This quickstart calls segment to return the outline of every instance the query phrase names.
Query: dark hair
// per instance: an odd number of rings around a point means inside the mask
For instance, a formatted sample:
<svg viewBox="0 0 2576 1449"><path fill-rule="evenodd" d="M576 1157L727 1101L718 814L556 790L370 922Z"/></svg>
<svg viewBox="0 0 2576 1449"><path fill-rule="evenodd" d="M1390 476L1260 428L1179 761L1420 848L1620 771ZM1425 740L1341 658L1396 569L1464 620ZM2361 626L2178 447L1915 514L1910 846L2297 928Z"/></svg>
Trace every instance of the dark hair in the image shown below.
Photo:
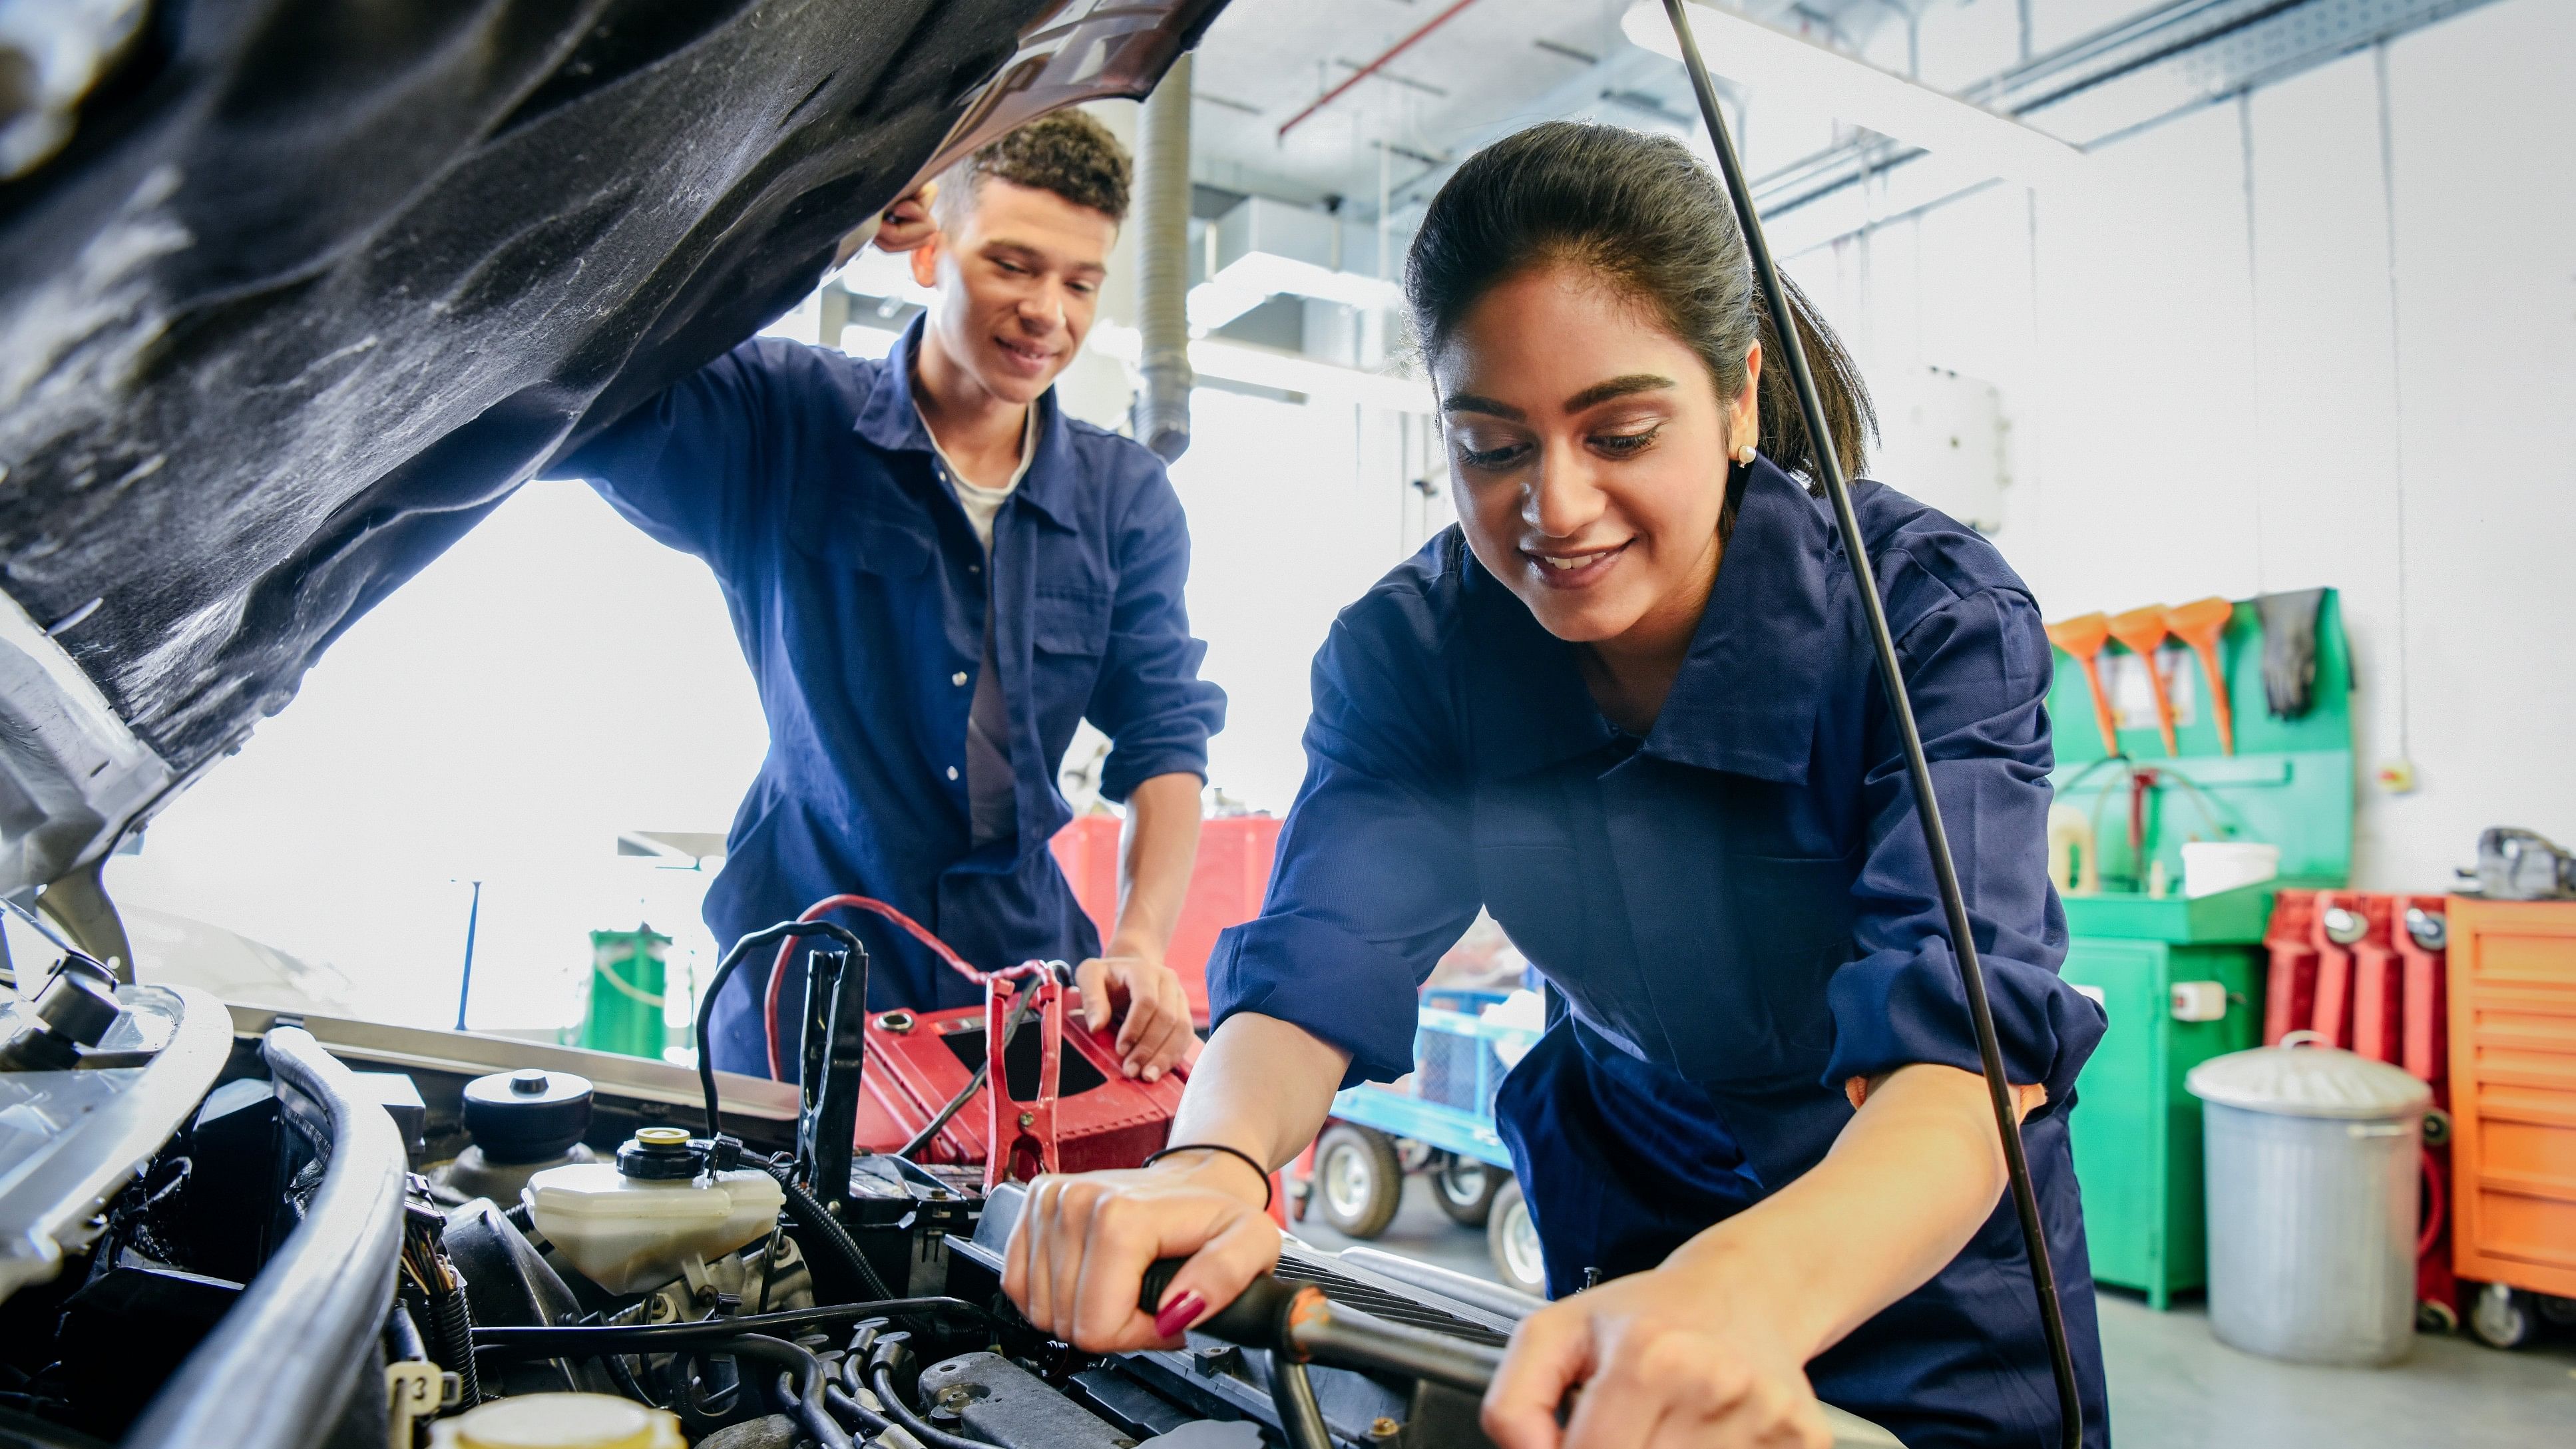
<svg viewBox="0 0 2576 1449"><path fill-rule="evenodd" d="M1716 175L1671 138L1598 124L1549 122L1513 134L1469 158L1435 195L1408 252L1404 285L1418 344L1430 356L1489 289L1526 268L1560 262L1587 267L1642 306L1701 358L1723 399L1742 392L1747 350L1759 339L1764 357L1758 400L1762 449L1784 470L1815 477L1812 446L1767 308L1759 295L1738 220ZM1846 476L1859 476L1864 458L1862 434L1876 435L1875 411L1855 362L1795 284L1782 278Z"/></svg>
<svg viewBox="0 0 2576 1449"><path fill-rule="evenodd" d="M942 190L932 205L952 218L961 214L950 209L968 201L985 178L992 177L1053 194L1123 223L1128 209L1132 170L1131 157L1105 125L1086 113L1069 109L1053 112L1019 127L971 153L940 177Z"/></svg>

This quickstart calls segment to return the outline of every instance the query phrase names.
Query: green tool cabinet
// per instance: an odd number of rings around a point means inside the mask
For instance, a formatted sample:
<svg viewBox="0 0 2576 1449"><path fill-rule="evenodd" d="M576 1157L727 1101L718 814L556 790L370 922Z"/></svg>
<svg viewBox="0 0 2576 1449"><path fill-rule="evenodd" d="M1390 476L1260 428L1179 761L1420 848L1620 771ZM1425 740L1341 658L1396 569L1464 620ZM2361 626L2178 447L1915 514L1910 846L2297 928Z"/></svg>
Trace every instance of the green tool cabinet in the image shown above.
<svg viewBox="0 0 2576 1449"><path fill-rule="evenodd" d="M2070 1130L2095 1280L2145 1293L2152 1307L2165 1308L2175 1292L2205 1285L2206 1252L2201 1108L2183 1087L2187 1072L2208 1058L2260 1044L2263 938L2276 888L2343 885L2350 871L2355 785L2350 712L2351 663L2337 594L2328 589L2318 605L2313 701L2295 720L2269 714L2262 670L2263 631L2256 605L2241 601L2220 642L2221 673L2233 711L2236 753L2224 754L2196 660L2172 642L2151 661L2175 700L2177 756L2168 756L2153 714L2120 713L2117 757L2106 758L2082 668L2061 654L2049 700L2054 729L2056 804L2089 820L2101 889L2063 895L2071 939L2064 979L2099 996L2108 1016L2107 1034L2079 1078ZM2194 899L2182 899L2182 846L2193 840L2266 841L2282 850L2278 881ZM2220 982L2228 1005L2223 1019L2199 1022L2174 1019L2171 988L2191 980ZM2122 646L2102 658L2106 674L2133 674L2131 701L2146 685ZM2174 893L2158 898L2148 890L2159 865Z"/></svg>
<svg viewBox="0 0 2576 1449"><path fill-rule="evenodd" d="M2163 1310L2175 1291L2201 1287L2205 1278L2204 1181L2200 1106L2182 1087L2185 1074L2204 1059L2257 1045L2261 1028L2255 946L2078 936L2063 966L2064 979L2099 996L2109 1020L2105 1036L2079 1078L2070 1136L2082 1196L2093 1275L2099 1283L2145 1291L2151 1306ZM2173 1019L2171 986L2186 981L2220 981L2229 995L2223 1020L2190 1022Z"/></svg>

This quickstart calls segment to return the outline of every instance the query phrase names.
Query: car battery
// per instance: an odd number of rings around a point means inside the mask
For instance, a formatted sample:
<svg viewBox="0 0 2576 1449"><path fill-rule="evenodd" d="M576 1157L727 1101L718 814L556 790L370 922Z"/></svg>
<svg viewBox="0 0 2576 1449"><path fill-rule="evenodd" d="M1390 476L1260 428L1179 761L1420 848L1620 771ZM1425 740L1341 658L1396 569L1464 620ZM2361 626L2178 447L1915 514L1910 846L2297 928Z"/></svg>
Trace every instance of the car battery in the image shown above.
<svg viewBox="0 0 2576 1449"><path fill-rule="evenodd" d="M1187 1073L1179 1067L1150 1083L1122 1075L1112 1027L1096 1033L1081 1024L1076 991L1049 983L1039 987L1042 1004L1009 1037L998 1075L988 1069L994 1030L1003 1020L1011 989L999 981L988 1004L933 1012L883 1011L872 1016L865 1031L866 1071L856 1130L858 1147L888 1154L906 1145L970 1084L978 1065L988 1065L987 1079L914 1156L923 1165L985 1166L987 1181L1024 1180L1039 1171L1073 1172L1134 1167L1166 1144ZM999 1075L1003 1096L995 1098L993 1076ZM998 1139L1004 1150L998 1163L992 1148Z"/></svg>

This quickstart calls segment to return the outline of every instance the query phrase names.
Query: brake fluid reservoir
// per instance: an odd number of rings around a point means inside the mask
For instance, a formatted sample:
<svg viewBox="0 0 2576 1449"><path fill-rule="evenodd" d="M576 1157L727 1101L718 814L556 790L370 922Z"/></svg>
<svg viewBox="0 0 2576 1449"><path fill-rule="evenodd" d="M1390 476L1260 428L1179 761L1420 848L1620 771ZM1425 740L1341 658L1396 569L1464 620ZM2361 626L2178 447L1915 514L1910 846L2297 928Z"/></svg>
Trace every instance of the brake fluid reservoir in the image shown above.
<svg viewBox="0 0 2576 1449"><path fill-rule="evenodd" d="M685 1449L686 1442L676 1416L613 1396L578 1393L544 1393L501 1399L430 1425L431 1449Z"/></svg>
<svg viewBox="0 0 2576 1449"><path fill-rule="evenodd" d="M588 1163L549 1168L532 1175L523 1193L536 1228L586 1277L610 1294L638 1293L678 1278L689 1259L712 1259L744 1247L773 1230L784 1200L776 1179L756 1168L704 1173L702 1158L680 1128L645 1128L618 1151L616 1164Z"/></svg>

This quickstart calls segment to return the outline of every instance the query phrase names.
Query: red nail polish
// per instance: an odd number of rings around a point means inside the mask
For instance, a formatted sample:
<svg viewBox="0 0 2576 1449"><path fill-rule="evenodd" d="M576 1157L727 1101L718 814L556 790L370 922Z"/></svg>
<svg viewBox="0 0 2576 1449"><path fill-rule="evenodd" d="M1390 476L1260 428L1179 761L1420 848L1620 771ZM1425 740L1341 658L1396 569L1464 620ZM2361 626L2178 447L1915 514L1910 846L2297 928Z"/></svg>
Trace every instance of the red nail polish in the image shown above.
<svg viewBox="0 0 2576 1449"><path fill-rule="evenodd" d="M1156 1315L1154 1322L1157 1333L1165 1337L1177 1335L1197 1318L1206 1306L1203 1298L1195 1290L1180 1294L1167 1302Z"/></svg>

